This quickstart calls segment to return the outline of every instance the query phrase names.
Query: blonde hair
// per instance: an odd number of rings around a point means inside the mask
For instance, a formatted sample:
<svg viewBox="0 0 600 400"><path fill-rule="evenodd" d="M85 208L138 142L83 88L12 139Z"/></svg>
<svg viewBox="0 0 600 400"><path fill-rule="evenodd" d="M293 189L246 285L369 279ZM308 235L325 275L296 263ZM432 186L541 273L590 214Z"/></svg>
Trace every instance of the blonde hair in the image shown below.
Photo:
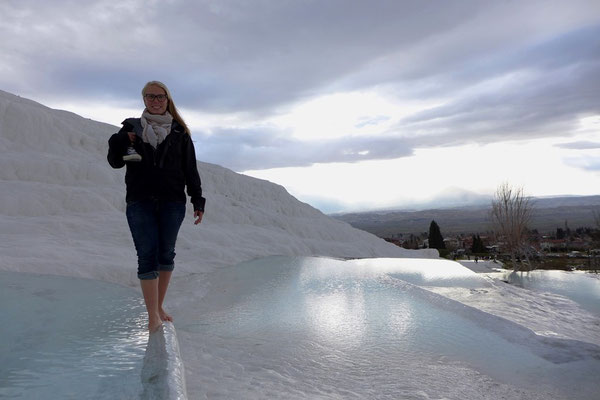
<svg viewBox="0 0 600 400"><path fill-rule="evenodd" d="M150 81L145 84L142 90L142 96L144 97L148 88L151 86L155 86L159 87L164 90L167 96L168 103L167 110L171 115L184 129L187 134L191 134L189 129L183 119L178 112L169 90L167 86L163 83L159 81Z"/></svg>

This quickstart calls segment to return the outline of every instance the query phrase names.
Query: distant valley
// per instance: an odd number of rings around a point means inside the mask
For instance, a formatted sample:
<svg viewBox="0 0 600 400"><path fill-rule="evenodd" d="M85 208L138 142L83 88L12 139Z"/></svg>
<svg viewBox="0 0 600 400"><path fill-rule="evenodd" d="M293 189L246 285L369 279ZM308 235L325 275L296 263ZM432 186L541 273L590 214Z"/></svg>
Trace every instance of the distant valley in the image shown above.
<svg viewBox="0 0 600 400"><path fill-rule="evenodd" d="M474 233L482 233L492 230L490 215L490 204L461 207L432 209L416 211L378 211L338 214L330 215L335 218L346 222L357 228L370 232L381 237L390 237L397 234L416 234L427 232L432 219L437 222L443 234ZM600 210L600 196L569 196L550 198L534 198L534 213L530 228L543 232L555 231L559 227L564 228L566 222L571 230L580 227L590 227L594 226L593 210Z"/></svg>

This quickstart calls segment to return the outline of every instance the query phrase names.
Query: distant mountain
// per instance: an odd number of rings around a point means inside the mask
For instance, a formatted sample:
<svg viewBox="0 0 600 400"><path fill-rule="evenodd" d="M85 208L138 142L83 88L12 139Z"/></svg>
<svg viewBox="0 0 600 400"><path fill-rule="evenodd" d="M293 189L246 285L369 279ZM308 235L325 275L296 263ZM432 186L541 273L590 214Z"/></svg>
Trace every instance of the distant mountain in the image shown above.
<svg viewBox="0 0 600 400"><path fill-rule="evenodd" d="M451 207L414 211L379 211L341 214L333 215L338 219L348 223L355 227L372 233L381 237L388 237L396 234L419 233L428 231L431 220L435 220L441 228L443 234L485 232L492 229L490 214L490 201L485 205L477 205L449 208ZM557 227L564 227L566 222L571 229L579 227L590 227L594 224L592 211L600 208L600 195L598 196L570 196L533 198L534 214L532 219L531 228L543 232L555 231Z"/></svg>
<svg viewBox="0 0 600 400"><path fill-rule="evenodd" d="M488 195L484 195L456 187L450 187L443 190L432 199L428 201L416 203L410 207L413 210L424 210L444 208L443 209L470 206L486 206L491 202L492 196Z"/></svg>

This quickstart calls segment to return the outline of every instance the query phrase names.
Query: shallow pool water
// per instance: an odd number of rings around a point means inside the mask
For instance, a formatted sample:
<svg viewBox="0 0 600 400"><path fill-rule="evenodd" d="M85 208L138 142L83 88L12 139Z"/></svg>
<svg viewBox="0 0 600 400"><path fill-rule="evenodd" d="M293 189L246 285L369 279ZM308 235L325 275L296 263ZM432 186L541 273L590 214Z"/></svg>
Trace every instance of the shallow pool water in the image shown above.
<svg viewBox="0 0 600 400"><path fill-rule="evenodd" d="M208 398L257 398L457 398L466 399L519 398L592 399L600 389L597 379L600 368L600 350L597 346L558 339L541 338L522 326L456 302L426 290L427 286L485 287L489 282L458 264L439 260L369 260L343 261L318 258L271 257L216 271L210 281L210 290L196 310L180 328L196 336L203 353L196 390Z"/></svg>
<svg viewBox="0 0 600 400"><path fill-rule="evenodd" d="M490 276L496 277L525 288L554 293L568 298L576 302L582 307L600 317L600 279L598 274L576 271L536 270L528 272L507 272L490 274Z"/></svg>
<svg viewBox="0 0 600 400"><path fill-rule="evenodd" d="M148 338L145 326L145 308L138 292L128 288L85 279L6 272L0 272L0 303L3 321L0 327L0 398L21 399L139 399L142 392L141 372Z"/></svg>

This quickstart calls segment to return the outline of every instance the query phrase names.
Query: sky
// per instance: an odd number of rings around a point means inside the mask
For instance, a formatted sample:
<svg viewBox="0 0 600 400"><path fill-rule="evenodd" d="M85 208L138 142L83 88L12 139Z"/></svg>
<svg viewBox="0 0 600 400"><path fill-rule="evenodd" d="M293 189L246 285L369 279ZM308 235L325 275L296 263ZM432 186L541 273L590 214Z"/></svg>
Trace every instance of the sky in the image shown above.
<svg viewBox="0 0 600 400"><path fill-rule="evenodd" d="M128 117L141 115L143 108L140 90L148 80L160 80L168 85L175 103L192 131L198 159L283 185L291 194L327 213L466 204L491 195L502 182L523 187L526 194L540 196L600 194L600 4L597 0L491 1L453 1L259 0L253 1L129 0L115 1L38 0L0 0L0 89L115 126Z"/></svg>

